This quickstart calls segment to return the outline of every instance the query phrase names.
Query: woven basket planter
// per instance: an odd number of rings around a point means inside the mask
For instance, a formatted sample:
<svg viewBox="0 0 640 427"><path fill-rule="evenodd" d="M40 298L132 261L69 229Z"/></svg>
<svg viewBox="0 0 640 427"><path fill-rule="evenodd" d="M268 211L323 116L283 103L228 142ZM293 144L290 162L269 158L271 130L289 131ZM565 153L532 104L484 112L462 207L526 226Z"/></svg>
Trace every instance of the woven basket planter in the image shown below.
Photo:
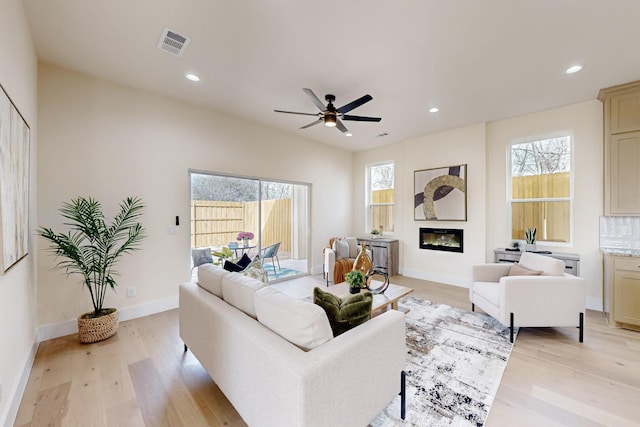
<svg viewBox="0 0 640 427"><path fill-rule="evenodd" d="M118 312L114 307L110 309L103 309L110 312L109 313L97 318L92 318L88 317L91 313L86 313L78 317L78 332L80 343L95 343L106 339L116 334L119 325Z"/></svg>

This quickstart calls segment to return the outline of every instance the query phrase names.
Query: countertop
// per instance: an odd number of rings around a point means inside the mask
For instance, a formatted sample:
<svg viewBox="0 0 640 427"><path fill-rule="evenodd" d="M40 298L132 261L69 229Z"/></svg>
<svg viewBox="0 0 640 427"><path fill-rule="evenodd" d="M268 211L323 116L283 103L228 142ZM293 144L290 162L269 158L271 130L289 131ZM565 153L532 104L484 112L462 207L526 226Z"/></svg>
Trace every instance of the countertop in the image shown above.
<svg viewBox="0 0 640 427"><path fill-rule="evenodd" d="M607 254L619 256L640 257L640 249L629 249L609 248L600 248L601 252L605 254Z"/></svg>

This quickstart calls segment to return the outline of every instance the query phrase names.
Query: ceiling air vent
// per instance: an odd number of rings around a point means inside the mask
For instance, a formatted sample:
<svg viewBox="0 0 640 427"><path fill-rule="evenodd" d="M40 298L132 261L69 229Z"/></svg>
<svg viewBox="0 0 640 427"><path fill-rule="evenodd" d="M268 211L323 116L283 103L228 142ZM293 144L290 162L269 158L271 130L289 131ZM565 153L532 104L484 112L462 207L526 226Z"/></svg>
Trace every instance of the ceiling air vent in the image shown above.
<svg viewBox="0 0 640 427"><path fill-rule="evenodd" d="M190 38L182 35L167 28L164 29L157 46L159 49L170 53L181 57L190 41Z"/></svg>

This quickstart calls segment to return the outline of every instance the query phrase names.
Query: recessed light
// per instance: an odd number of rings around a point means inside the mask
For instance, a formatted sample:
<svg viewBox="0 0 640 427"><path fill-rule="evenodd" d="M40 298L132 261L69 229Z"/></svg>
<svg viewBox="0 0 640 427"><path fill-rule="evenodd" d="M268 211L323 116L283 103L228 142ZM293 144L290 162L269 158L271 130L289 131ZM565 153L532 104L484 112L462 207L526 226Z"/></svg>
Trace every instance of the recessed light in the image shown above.
<svg viewBox="0 0 640 427"><path fill-rule="evenodd" d="M439 108L435 107L433 107L429 109L430 114L431 113L435 113L439 112Z"/></svg>
<svg viewBox="0 0 640 427"><path fill-rule="evenodd" d="M572 74L580 71L583 67L580 65L575 65L570 67L566 70L566 74Z"/></svg>
<svg viewBox="0 0 640 427"><path fill-rule="evenodd" d="M345 136L350 137L352 136L352 133L346 133Z"/></svg>
<svg viewBox="0 0 640 427"><path fill-rule="evenodd" d="M185 77L189 80L194 82L198 82L200 79L197 75L193 74L187 74Z"/></svg>

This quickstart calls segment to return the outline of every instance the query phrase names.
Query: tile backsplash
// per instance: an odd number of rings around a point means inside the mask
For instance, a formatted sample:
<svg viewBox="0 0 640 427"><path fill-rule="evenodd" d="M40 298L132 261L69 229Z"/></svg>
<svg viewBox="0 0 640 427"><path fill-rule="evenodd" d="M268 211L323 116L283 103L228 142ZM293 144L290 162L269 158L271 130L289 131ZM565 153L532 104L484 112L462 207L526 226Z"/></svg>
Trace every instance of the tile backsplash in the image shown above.
<svg viewBox="0 0 640 427"><path fill-rule="evenodd" d="M640 216L600 216L600 249L620 250L640 251Z"/></svg>

